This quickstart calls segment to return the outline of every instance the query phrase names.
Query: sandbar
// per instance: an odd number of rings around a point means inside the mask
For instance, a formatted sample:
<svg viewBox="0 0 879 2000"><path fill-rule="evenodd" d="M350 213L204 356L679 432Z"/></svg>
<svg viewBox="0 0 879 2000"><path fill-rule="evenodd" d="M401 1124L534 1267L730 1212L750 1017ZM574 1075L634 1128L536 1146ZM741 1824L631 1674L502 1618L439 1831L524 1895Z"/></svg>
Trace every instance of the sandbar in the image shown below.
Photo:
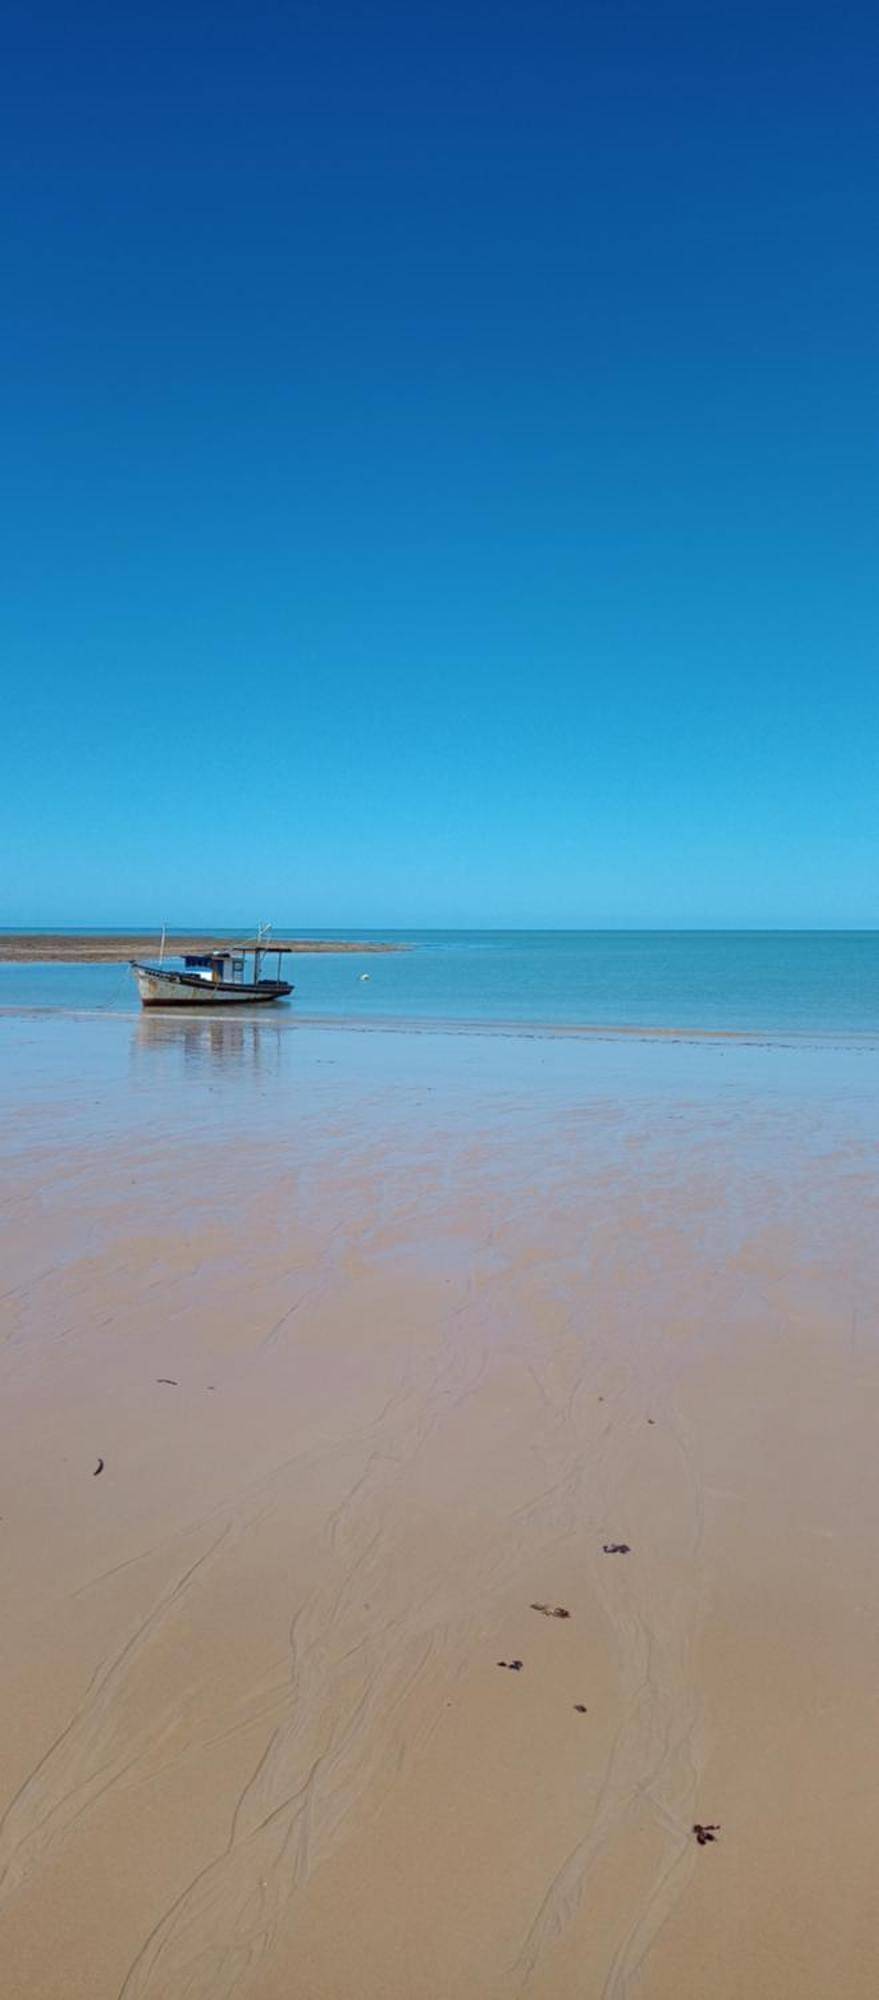
<svg viewBox="0 0 879 2000"><path fill-rule="evenodd" d="M0 963L103 963L126 962L133 958L155 959L160 948L157 933L77 932L57 932L0 932ZM367 941L292 938L281 935L272 937L265 947L268 952L278 948L297 953L386 953L406 949L404 944ZM204 932L168 933L166 951L168 955L209 951L229 942L241 944L245 941L235 933Z"/></svg>

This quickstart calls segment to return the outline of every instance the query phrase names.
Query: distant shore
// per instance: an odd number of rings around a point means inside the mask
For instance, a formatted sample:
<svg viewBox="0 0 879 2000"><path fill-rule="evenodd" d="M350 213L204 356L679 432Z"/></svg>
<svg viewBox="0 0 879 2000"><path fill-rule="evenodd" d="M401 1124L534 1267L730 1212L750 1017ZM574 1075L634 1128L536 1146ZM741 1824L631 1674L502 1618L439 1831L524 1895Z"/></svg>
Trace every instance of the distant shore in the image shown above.
<svg viewBox="0 0 879 2000"><path fill-rule="evenodd" d="M0 934L0 963L56 962L101 963L125 962L133 958L155 958L160 947L157 933L101 933L23 932ZM268 951L279 948L300 953L389 953L407 948L401 944L327 939L302 939L274 936L264 947ZM165 953L170 956L207 951L230 943L251 945L253 940L230 939L228 934L202 932L185 934L169 933L166 940Z"/></svg>

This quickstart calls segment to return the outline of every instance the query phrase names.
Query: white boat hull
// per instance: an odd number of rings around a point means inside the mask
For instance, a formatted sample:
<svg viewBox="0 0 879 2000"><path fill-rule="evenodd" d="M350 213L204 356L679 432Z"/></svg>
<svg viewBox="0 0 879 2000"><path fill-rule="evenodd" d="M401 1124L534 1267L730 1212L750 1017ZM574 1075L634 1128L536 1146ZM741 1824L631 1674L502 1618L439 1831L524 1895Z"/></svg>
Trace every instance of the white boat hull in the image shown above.
<svg viewBox="0 0 879 2000"><path fill-rule="evenodd" d="M293 989L287 982L263 980L256 985L203 979L196 974L186 974L147 967L132 961L131 967L143 1006L217 1007L267 1004L287 996Z"/></svg>

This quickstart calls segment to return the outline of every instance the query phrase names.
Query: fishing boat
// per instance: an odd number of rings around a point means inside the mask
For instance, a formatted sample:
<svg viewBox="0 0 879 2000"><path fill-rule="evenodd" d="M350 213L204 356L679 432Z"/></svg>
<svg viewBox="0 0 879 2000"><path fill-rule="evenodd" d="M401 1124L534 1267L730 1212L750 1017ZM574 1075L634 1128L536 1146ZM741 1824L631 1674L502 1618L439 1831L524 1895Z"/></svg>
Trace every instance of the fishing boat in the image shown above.
<svg viewBox="0 0 879 2000"><path fill-rule="evenodd" d="M165 964L165 934L163 930L158 965L148 965L136 960L129 961L143 1007L252 1005L270 1003L289 996L294 991L292 984L281 977L282 960L292 948L275 944L270 940L270 926L260 927L256 940L251 943L222 946L196 953L182 954L180 968ZM263 961L268 956L277 959L276 978L263 976ZM252 961L248 978L248 960Z"/></svg>

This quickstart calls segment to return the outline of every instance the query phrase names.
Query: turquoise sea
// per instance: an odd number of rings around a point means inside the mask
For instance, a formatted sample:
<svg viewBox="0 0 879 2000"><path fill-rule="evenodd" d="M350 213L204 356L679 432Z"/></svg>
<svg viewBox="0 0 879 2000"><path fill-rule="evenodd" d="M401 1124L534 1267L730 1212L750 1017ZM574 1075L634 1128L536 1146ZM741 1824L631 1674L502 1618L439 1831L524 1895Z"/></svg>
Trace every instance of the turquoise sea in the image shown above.
<svg viewBox="0 0 879 2000"><path fill-rule="evenodd" d="M630 1029L787 1034L879 1035L879 932L424 931L331 933L336 936L381 939L406 947L389 955L301 955L292 961L296 993L285 1013L298 1019L330 1018L364 1025L402 1022L560 1029L616 1027ZM0 1008L137 1011L137 997L126 966L0 965ZM308 935L294 926L277 925L278 935Z"/></svg>

